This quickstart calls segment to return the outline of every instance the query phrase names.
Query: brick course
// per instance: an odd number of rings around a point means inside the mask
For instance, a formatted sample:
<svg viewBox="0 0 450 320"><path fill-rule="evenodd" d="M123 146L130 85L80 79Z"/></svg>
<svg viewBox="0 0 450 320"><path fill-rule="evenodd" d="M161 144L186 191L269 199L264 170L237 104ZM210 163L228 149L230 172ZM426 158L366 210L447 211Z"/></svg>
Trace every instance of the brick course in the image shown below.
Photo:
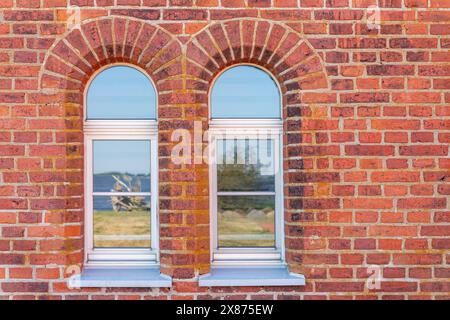
<svg viewBox="0 0 450 320"><path fill-rule="evenodd" d="M368 7L378 1L240 0L96 0L13 1L5 0L0 8L0 299L199 299L222 298L315 299L449 299L449 169L448 150L450 122L449 1L380 1L380 29L367 27ZM176 165L170 161L172 129L183 128L193 132L195 121L201 121L207 130L209 84L224 68L237 63L254 63L271 71L279 83L283 94L285 213L286 255L291 271L303 273L307 279L305 287L198 287L198 275L209 271L209 229L208 168L206 164ZM65 280L70 274L70 267L83 264L83 91L90 76L101 67L116 62L127 62L145 69L154 82L158 91L161 269L175 279L172 289L105 288L70 290ZM366 287L367 268L379 265L383 279L379 290ZM81 7L80 27L69 30L67 5Z"/></svg>

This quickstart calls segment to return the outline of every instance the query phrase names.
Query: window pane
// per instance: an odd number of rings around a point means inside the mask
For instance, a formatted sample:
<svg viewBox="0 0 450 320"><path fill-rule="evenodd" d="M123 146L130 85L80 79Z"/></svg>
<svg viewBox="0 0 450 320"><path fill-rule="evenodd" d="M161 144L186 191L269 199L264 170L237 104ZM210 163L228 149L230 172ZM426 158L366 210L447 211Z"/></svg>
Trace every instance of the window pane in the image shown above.
<svg viewBox="0 0 450 320"><path fill-rule="evenodd" d="M94 227L94 247L99 248L123 247L134 248L150 248L151 244L150 232L151 228L150 197L132 196L94 196L93 201L94 215L93 229Z"/></svg>
<svg viewBox="0 0 450 320"><path fill-rule="evenodd" d="M251 139L247 140L241 139L235 140L217 140L217 159L218 163L217 167L218 191L275 191L275 164L274 141L269 139L259 139L261 140Z"/></svg>
<svg viewBox="0 0 450 320"><path fill-rule="evenodd" d="M124 66L114 66L103 71L97 75L91 83L87 95L87 119L156 119L156 92L150 80L141 72L133 68Z"/></svg>
<svg viewBox="0 0 450 320"><path fill-rule="evenodd" d="M97 140L93 142L93 183L94 185L93 192L150 192L150 140Z"/></svg>
<svg viewBox="0 0 450 320"><path fill-rule="evenodd" d="M218 196L218 247L275 247L275 196Z"/></svg>
<svg viewBox="0 0 450 320"><path fill-rule="evenodd" d="M211 95L211 114L212 118L280 118L280 114L281 110L279 89L269 74L258 68L250 66L236 66L225 71L217 80L214 85Z"/></svg>

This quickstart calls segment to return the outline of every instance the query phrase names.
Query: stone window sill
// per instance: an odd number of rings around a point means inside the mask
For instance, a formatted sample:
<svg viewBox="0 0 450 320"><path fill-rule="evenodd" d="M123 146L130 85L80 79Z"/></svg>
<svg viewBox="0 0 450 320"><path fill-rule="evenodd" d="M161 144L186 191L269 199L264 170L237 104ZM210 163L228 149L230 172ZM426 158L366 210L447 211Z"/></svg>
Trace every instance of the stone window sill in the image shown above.
<svg viewBox="0 0 450 320"><path fill-rule="evenodd" d="M305 285L305 278L303 275L289 272L288 267L283 265L281 266L258 266L254 267L240 266L220 266L212 267L210 273L200 277L199 282L199 286L251 286L301 286Z"/></svg>
<svg viewBox="0 0 450 320"><path fill-rule="evenodd" d="M81 274L72 276L69 281L70 288L99 287L139 287L143 288L160 287L172 287L172 280L169 276L161 274L159 268L111 268L93 268L85 267Z"/></svg>

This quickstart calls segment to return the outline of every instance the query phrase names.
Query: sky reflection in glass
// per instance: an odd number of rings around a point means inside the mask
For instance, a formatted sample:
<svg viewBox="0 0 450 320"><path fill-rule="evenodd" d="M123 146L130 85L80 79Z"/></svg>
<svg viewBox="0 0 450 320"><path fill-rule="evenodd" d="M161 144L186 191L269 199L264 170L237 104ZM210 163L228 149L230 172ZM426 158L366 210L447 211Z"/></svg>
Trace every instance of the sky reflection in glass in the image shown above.
<svg viewBox="0 0 450 320"><path fill-rule="evenodd" d="M150 175L150 140L98 140L93 142L93 174L116 173L138 175Z"/></svg>
<svg viewBox="0 0 450 320"><path fill-rule="evenodd" d="M125 66L116 66L106 69L97 75L91 83L87 95L87 119L156 119L156 92L150 80L141 72L133 68Z"/></svg>
<svg viewBox="0 0 450 320"><path fill-rule="evenodd" d="M222 74L216 81L212 90L211 99L211 118L275 118L279 119L281 117L280 96L279 90L276 84L269 74L258 68L251 66L244 66L240 65L229 69Z"/></svg>

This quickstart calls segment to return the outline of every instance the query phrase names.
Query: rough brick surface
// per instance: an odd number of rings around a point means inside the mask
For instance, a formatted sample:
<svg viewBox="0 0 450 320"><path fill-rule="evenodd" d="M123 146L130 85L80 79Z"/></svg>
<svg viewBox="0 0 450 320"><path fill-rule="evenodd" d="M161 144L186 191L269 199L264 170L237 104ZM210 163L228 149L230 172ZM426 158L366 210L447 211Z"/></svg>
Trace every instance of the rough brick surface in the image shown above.
<svg viewBox="0 0 450 320"><path fill-rule="evenodd" d="M377 1L217 0L169 1L161 0L62 0L58 1L2 1L0 8L0 298L69 299L155 299L257 298L282 299L449 299L449 187L450 71L449 36L450 3L446 1L380 1L379 28L369 28L367 7ZM209 271L208 168L206 164L176 166L170 160L170 131L180 127L193 131L195 121L202 121L207 129L209 84L225 67L238 63L252 63L267 68L280 84L283 96L284 144L284 191L286 255L291 271L303 273L307 280L306 287L198 288L197 277ZM83 91L91 75L102 66L116 62L125 62L139 66L148 72L159 92L160 236L162 271L173 276L175 285L170 289L148 289L112 288L69 290L66 281L71 266L83 264ZM65 5L79 5L81 24L69 30L70 12ZM370 289L365 282L375 267L379 268L382 279L380 288Z"/></svg>

